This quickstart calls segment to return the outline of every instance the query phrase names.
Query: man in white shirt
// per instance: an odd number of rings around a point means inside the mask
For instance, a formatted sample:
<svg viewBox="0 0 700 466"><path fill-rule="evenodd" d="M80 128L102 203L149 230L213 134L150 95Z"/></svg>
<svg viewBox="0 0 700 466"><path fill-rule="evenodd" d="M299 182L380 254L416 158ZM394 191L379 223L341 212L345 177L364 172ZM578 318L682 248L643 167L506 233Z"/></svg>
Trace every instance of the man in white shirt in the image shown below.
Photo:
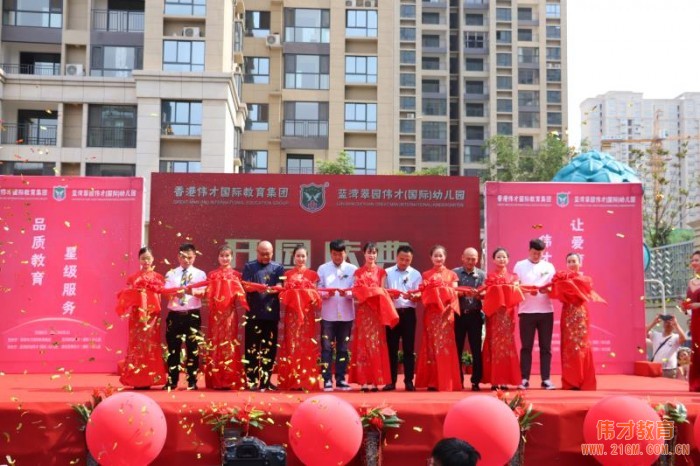
<svg viewBox="0 0 700 466"><path fill-rule="evenodd" d="M537 237L529 242L529 255L527 259L519 261L514 267L513 272L518 275L521 285L535 286L539 291L533 294L525 293L525 299L519 306L518 310L521 345L520 358L522 381L519 388L528 389L532 362L532 352L534 344L535 332L537 332L540 352L540 370L542 382L541 387L551 391L556 388L550 379L551 359L551 345L553 329L553 307L545 288L551 283L555 270L552 264L541 259L545 249L545 243Z"/></svg>
<svg viewBox="0 0 700 466"><path fill-rule="evenodd" d="M663 376L667 378L676 378L678 365L677 356L678 350L682 344L686 342L686 334L678 322L675 316L671 315L657 315L647 328L647 334L652 343L652 352L651 361L661 363ZM663 333L652 329L661 322L663 322Z"/></svg>
<svg viewBox="0 0 700 466"><path fill-rule="evenodd" d="M398 368L399 341L402 342L404 373L404 382L406 391L416 391L413 380L415 371L415 335L417 318L416 317L416 301L403 294L394 299L394 304L399 316L399 322L394 328L386 327L391 376L392 382L384 387L383 391L393 391L396 387ZM413 249L408 245L401 245L397 250L396 265L387 269L386 287L403 293L413 290L417 290L422 281L422 276L417 270L410 266L413 256Z"/></svg>
<svg viewBox="0 0 700 466"><path fill-rule="evenodd" d="M322 298L321 325L321 346L322 374L324 381L324 391L333 391L333 385L331 379L332 351L332 344L335 343L336 356L335 361L335 373L336 389L346 391L351 389L350 385L345 381L345 377L348 364L348 346L353 322L355 318L355 312L352 293L349 289L353 286L356 266L346 262L346 246L343 240L333 240L329 245L331 261L320 266L317 272L319 276L318 288L328 288L347 291L319 292Z"/></svg>
<svg viewBox="0 0 700 466"><path fill-rule="evenodd" d="M169 299L167 307L169 311L166 321L166 342L168 350L167 363L168 381L162 389L166 390L175 389L178 383L181 359L181 347L184 341L186 352L186 363L185 367L187 374L188 390L197 390L197 375L199 364L198 344L201 339L201 297L205 294L206 286L183 291L174 295ZM178 260L180 267L172 269L165 276L165 288L178 288L207 280L205 272L193 266L196 258L196 247L190 243L184 243L179 248Z"/></svg>

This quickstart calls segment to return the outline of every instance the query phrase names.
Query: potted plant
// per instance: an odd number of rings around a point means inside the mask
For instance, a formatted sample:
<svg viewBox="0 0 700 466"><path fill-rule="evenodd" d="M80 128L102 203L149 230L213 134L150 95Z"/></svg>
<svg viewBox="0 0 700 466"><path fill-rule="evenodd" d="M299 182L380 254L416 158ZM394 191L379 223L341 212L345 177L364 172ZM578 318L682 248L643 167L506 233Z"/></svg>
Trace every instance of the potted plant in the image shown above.
<svg viewBox="0 0 700 466"><path fill-rule="evenodd" d="M80 416L83 422L80 427L81 432L85 432L90 417L95 408L108 397L114 394L117 390L108 385L106 388L94 388L90 399L88 402L84 403L71 404L72 409ZM86 466L98 466L97 462L88 449L87 452Z"/></svg>
<svg viewBox="0 0 700 466"><path fill-rule="evenodd" d="M403 420L398 417L397 412L387 405L382 405L371 408L365 406L359 407L359 412L364 432L361 451L362 464L366 466L381 466L382 462L382 445L385 429L390 428L399 428Z"/></svg>
<svg viewBox="0 0 700 466"><path fill-rule="evenodd" d="M683 403L676 403L666 402L664 403L651 404L652 408L657 412L663 424L661 428L657 428L657 433L663 437L668 449L669 454L662 454L654 464L658 466L675 466L675 451L680 424L688 423L687 416L687 410Z"/></svg>
<svg viewBox="0 0 700 466"><path fill-rule="evenodd" d="M251 427L261 430L268 424L272 425L274 422L268 413L255 407L248 403L240 407L236 406L230 406L226 403L212 403L211 408L209 412L204 413L202 420L208 424L212 425L212 430L219 433L222 459L227 447L234 445L240 438L249 436Z"/></svg>
<svg viewBox="0 0 700 466"><path fill-rule="evenodd" d="M532 403L528 403L523 392L518 390L511 399L508 392L497 390L497 397L505 403L512 410L518 421L520 432L520 439L517 451L513 458L509 461L509 466L520 466L524 465L524 452L527 434L532 427L536 425L542 425L534 420L543 413L534 411Z"/></svg>
<svg viewBox="0 0 700 466"><path fill-rule="evenodd" d="M465 375L466 374L472 374L473 358L472 354L468 351L464 351L461 356L461 362L463 366Z"/></svg>

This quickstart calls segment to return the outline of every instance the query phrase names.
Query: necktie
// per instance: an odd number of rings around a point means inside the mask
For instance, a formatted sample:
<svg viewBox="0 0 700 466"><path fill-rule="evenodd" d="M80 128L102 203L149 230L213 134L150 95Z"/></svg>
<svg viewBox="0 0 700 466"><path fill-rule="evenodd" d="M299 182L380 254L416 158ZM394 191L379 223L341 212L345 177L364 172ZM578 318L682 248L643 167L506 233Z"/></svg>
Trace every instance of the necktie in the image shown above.
<svg viewBox="0 0 700 466"><path fill-rule="evenodd" d="M188 283L187 269L183 268L180 284L180 286L186 286ZM186 295L184 295L180 298L179 303L183 307L186 303Z"/></svg>

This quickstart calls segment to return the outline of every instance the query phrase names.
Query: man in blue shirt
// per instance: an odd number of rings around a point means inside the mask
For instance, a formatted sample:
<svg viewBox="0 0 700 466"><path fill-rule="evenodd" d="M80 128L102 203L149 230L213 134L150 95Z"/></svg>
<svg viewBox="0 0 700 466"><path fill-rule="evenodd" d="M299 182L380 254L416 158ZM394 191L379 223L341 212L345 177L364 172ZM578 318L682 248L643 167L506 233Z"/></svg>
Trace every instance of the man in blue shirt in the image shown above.
<svg viewBox="0 0 700 466"><path fill-rule="evenodd" d="M263 390L276 388L271 382L272 369L275 361L277 348L278 328L280 317L280 303L278 293L266 291L264 292L247 292L247 300L250 310L246 315L245 332L245 360L246 374L250 388ZM280 284L280 278L284 273L284 268L278 263L272 261L273 253L273 245L267 241L260 241L257 246L257 259L245 264L243 272L243 280L272 286Z"/></svg>

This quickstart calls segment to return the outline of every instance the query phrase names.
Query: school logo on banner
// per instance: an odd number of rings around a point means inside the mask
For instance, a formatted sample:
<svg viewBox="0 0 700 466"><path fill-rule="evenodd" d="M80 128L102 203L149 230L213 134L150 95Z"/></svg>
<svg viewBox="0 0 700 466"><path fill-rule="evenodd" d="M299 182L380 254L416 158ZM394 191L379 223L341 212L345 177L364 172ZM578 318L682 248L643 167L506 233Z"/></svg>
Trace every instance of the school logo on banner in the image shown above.
<svg viewBox="0 0 700 466"><path fill-rule="evenodd" d="M557 193L557 206L562 207L562 208L568 206L569 202L569 194L568 192L566 193Z"/></svg>
<svg viewBox="0 0 700 466"><path fill-rule="evenodd" d="M66 186L54 186L53 189L53 199L60 202L66 199L67 191Z"/></svg>
<svg viewBox="0 0 700 466"><path fill-rule="evenodd" d="M325 191L329 184L327 183L321 184L309 183L311 184L300 185L300 204L301 208L311 213L317 212L323 209L326 204L326 198Z"/></svg>

